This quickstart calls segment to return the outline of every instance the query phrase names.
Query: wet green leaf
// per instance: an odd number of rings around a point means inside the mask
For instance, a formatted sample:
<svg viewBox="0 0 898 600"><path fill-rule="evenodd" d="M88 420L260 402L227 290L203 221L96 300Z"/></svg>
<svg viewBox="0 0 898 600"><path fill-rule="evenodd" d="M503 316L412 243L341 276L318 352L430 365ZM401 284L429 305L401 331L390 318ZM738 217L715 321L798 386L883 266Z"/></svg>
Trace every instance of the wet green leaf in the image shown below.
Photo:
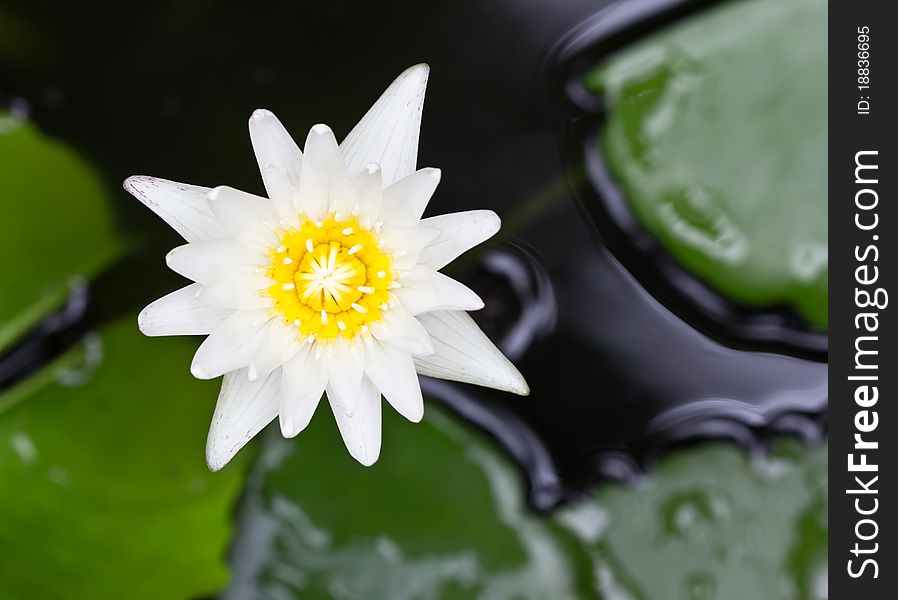
<svg viewBox="0 0 898 600"><path fill-rule="evenodd" d="M769 457L752 460L738 449L718 443L679 452L662 461L636 490L610 485L591 500L560 510L555 519L576 534L592 556L597 586L608 599L683 600L744 599L821 600L827 598L827 457L825 445L812 449L791 442L780 444Z"/></svg>
<svg viewBox="0 0 898 600"><path fill-rule="evenodd" d="M735 302L754 307L788 304L813 326L827 327L826 60L826 0L743 0L724 3L677 23L606 59L589 74L586 87L608 99L609 111L600 139L608 162L637 218L685 267Z"/></svg>
<svg viewBox="0 0 898 600"><path fill-rule="evenodd" d="M0 200L5 214L0 224L0 264L4 264L2 292L0 296L0 352L6 348L43 317L62 304L74 279L92 277L122 252L124 243L115 230L108 194L91 167L66 146L41 134L33 124L0 111Z"/></svg>
<svg viewBox="0 0 898 600"><path fill-rule="evenodd" d="M216 392L216 383L195 381L186 370L195 344L185 339L146 339L138 332L133 318L106 327L36 377L0 397L0 404L15 404L0 421L0 598L52 598L56 600L186 599L214 593L226 584L225 549L231 527L231 506L243 483L242 461L215 475L204 464L204 442ZM28 402L10 402L11 395L29 395Z"/></svg>
<svg viewBox="0 0 898 600"><path fill-rule="evenodd" d="M467 432L431 403L424 424L409 424L390 410L385 413L384 449L380 461L367 470L348 456L326 405L320 407L310 427L295 440L282 440L276 430L266 440L266 449L251 479L233 557L234 583L224 598L234 600L276 599L298 597L309 599L388 598L392 600L475 598L541 600L585 597L578 593L576 549L554 533L551 524L526 510L519 472L477 436Z"/></svg>
<svg viewBox="0 0 898 600"><path fill-rule="evenodd" d="M367 470L347 456L331 416L322 409L308 430L291 442L270 429L261 459L251 474L231 559L234 578L224 600L389 598L395 600L474 598L505 599L638 599L642 600L796 598L811 600L825 578L826 520L826 448L809 449L793 444L782 445L770 458L751 460L735 447L714 444L682 451L666 459L636 488L606 484L598 494L564 508L547 517L534 514L522 504L525 493L519 473L489 442L467 431L431 403L425 423L414 425L386 413L383 458Z"/></svg>

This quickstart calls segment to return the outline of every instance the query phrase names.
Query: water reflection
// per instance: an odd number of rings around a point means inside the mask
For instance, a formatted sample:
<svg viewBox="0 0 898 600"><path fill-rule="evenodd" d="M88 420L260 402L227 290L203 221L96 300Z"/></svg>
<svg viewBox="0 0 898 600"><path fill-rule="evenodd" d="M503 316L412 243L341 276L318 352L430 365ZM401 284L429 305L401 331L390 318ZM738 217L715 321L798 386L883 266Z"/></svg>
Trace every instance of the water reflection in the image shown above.
<svg viewBox="0 0 898 600"><path fill-rule="evenodd" d="M455 408L472 405L491 414L473 419L491 431L529 473L536 507L545 509L603 476L626 480L638 476L640 467L671 444L707 437L733 439L751 448L772 433L793 432L809 438L808 426L820 435L820 421L800 415L819 415L826 406L826 365L810 360L731 347L700 332L663 306L615 259L569 205L559 205L528 237L532 254L505 252L503 260L520 262L514 273L530 273L531 283L516 288L529 291L549 284L539 274L550 273L553 291L526 295L511 304L512 283L485 267L491 262L488 254L481 269L466 280L489 304L525 307L518 311L502 311L504 316L514 315L510 326L483 321L502 340L520 340L524 313L545 315L524 337L534 340L519 362L533 390L529 398L515 398L470 386L428 385L428 391ZM544 449L552 457L552 471L545 470ZM542 313L532 307L535 298L543 298ZM532 441L525 452L519 447L521 439ZM519 348L503 343L503 348L513 355ZM551 232L564 231L563 245ZM539 266L526 266L539 256ZM545 317L549 310L557 310L557 316ZM546 448L531 445L538 439Z"/></svg>

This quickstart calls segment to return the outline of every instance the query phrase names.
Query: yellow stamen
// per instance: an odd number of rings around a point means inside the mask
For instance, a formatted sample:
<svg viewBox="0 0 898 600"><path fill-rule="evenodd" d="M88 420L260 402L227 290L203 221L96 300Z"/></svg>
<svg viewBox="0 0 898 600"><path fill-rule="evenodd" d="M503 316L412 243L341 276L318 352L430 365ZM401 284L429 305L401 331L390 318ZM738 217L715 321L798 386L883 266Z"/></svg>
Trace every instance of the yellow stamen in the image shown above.
<svg viewBox="0 0 898 600"><path fill-rule="evenodd" d="M298 339L331 343L339 337L349 339L368 332L371 324L381 321L390 298L390 291L395 276L391 268L391 256L383 250L375 231L361 226L355 215L343 221L335 213L320 221L313 221L304 215L300 216L301 226L282 232L278 245L268 251L270 262L263 273L276 282L261 293L274 299L273 310L296 328Z"/></svg>

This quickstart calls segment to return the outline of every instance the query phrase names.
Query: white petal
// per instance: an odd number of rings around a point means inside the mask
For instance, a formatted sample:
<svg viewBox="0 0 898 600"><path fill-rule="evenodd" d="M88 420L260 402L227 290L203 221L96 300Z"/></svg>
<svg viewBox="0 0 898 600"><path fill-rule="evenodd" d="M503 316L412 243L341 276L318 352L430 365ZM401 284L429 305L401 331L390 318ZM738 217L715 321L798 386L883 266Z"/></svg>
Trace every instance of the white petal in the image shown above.
<svg viewBox="0 0 898 600"><path fill-rule="evenodd" d="M209 203L214 214L225 229L242 244L259 251L263 251L277 242L276 229L279 219L271 200L225 186L220 186L208 192Z"/></svg>
<svg viewBox="0 0 898 600"><path fill-rule="evenodd" d="M439 236L439 231L427 227L418 226L384 230L379 237L384 249L392 255L391 265L393 269L401 271L412 268L418 263L421 252Z"/></svg>
<svg viewBox="0 0 898 600"><path fill-rule="evenodd" d="M349 212L358 216L360 222L363 226L370 227L377 219L380 211L383 191L380 167L376 164L372 163L360 172L350 185L346 204L349 208Z"/></svg>
<svg viewBox="0 0 898 600"><path fill-rule="evenodd" d="M402 307L396 306L384 311L383 318L380 322L372 324L371 329L374 337L382 341L386 341L397 347L413 354L425 355L433 352L429 333L418 320Z"/></svg>
<svg viewBox="0 0 898 600"><path fill-rule="evenodd" d="M424 168L403 178L384 190L381 210L378 219L391 227L403 227L416 225L421 217L440 180L441 170L434 168Z"/></svg>
<svg viewBox="0 0 898 600"><path fill-rule="evenodd" d="M236 311L224 320L203 342L198 349L191 365L191 374L200 379L209 379L217 377L227 372L239 369L248 365L260 343L264 340L264 325L271 319L263 309L256 311Z"/></svg>
<svg viewBox="0 0 898 600"><path fill-rule="evenodd" d="M299 194L298 187L291 183L286 174L272 165L266 165L262 168L262 172L266 177L266 184L270 199L281 221L289 227L298 227L300 223L299 212L296 207L299 202Z"/></svg>
<svg viewBox="0 0 898 600"><path fill-rule="evenodd" d="M322 364L315 359L311 344L306 344L299 354L283 366L284 380L281 387L280 404L280 422L282 434L286 437L294 437L308 425L317 407L324 392L327 381L327 377Z"/></svg>
<svg viewBox="0 0 898 600"><path fill-rule="evenodd" d="M440 311L422 314L418 318L431 335L434 351L430 356L414 357L418 373L434 377L470 383L524 395L529 395L529 388L523 377L510 361L492 343L466 312L458 311Z"/></svg>
<svg viewBox="0 0 898 600"><path fill-rule="evenodd" d="M405 70L387 89L344 140L340 147L351 176L357 175L368 163L378 163L382 168L385 186L389 186L415 171L420 126L429 67L423 63Z"/></svg>
<svg viewBox="0 0 898 600"><path fill-rule="evenodd" d="M231 237L222 239L201 241L183 245L171 250L166 257L167 265L174 271L199 283L208 283L212 278L257 267L266 263L267 259L264 254L250 249L238 243Z"/></svg>
<svg viewBox="0 0 898 600"><path fill-rule="evenodd" d="M412 422L418 422L423 418L424 408L423 400L418 378L411 355L386 343L382 343L368 337L365 347L366 354L365 371L370 380L397 411Z"/></svg>
<svg viewBox="0 0 898 600"><path fill-rule="evenodd" d="M417 266L402 276L400 280L402 287L395 292L403 307L414 315L436 310L478 310L483 308L484 304L477 294L461 283L439 272L426 267Z"/></svg>
<svg viewBox="0 0 898 600"><path fill-rule="evenodd" d="M231 314L234 310L209 306L198 300L197 295L202 286L194 283L160 298L143 309L138 317L138 327L145 335L152 336L181 335L208 335Z"/></svg>
<svg viewBox="0 0 898 600"><path fill-rule="evenodd" d="M225 237L227 233L213 215L206 198L209 188L180 183L148 176L131 176L124 181L124 188L159 216L188 242Z"/></svg>
<svg viewBox="0 0 898 600"><path fill-rule="evenodd" d="M493 211L485 210L476 210L442 215L420 220L421 225L439 230L440 234L432 243L421 252L418 258L420 264L439 270L464 252L491 237L499 230L501 223L500 219Z"/></svg>
<svg viewBox="0 0 898 600"><path fill-rule="evenodd" d="M207 464L212 471L217 471L224 467L242 447L277 416L278 404L278 391L280 387L281 377L280 371L276 371L266 378L252 382L248 380L246 370L242 369L228 373L224 377L207 440L206 451Z"/></svg>
<svg viewBox="0 0 898 600"><path fill-rule="evenodd" d="M361 399L361 387L364 370L364 353L360 343L349 344L343 338L338 338L333 345L327 348L323 361L328 380L327 385L327 395L332 405L340 406L346 414L353 414L358 407Z"/></svg>
<svg viewBox="0 0 898 600"><path fill-rule="evenodd" d="M214 279L202 287L199 293L199 299L208 305L235 309L251 310L272 307L273 299L266 293L267 288L274 284L274 281L264 275L252 272L236 272L225 276Z"/></svg>
<svg viewBox="0 0 898 600"><path fill-rule="evenodd" d="M303 156L298 146L284 127L274 114L264 109L255 110L249 120L249 129L252 144L267 192L272 199L280 190L279 183L270 181L270 175L265 166L270 165L285 175L288 181L294 188L298 188Z"/></svg>
<svg viewBox="0 0 898 600"><path fill-rule="evenodd" d="M249 365L249 376L251 380L267 376L270 372L286 363L300 350L301 345L296 327L280 318L274 318L265 326L266 332L263 336L268 338L261 342Z"/></svg>
<svg viewBox="0 0 898 600"><path fill-rule="evenodd" d="M364 466L369 466L376 462L380 452L382 431L381 426L381 394L366 376L362 381L361 398L358 409L351 416L346 414L339 406L334 405L334 401L330 400L333 413L345 444L350 454Z"/></svg>
<svg viewBox="0 0 898 600"><path fill-rule="evenodd" d="M338 205L347 215L351 209L344 206L348 183L348 176L333 133L329 127L319 123L311 129L306 140L304 164L300 177L298 210L315 219L323 218L329 212L336 210Z"/></svg>

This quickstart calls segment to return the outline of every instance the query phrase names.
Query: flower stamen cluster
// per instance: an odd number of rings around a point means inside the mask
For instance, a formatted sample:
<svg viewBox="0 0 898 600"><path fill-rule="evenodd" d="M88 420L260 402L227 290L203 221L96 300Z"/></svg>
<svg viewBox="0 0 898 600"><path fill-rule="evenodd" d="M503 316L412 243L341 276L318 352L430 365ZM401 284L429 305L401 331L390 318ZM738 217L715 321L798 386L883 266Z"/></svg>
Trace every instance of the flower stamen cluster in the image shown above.
<svg viewBox="0 0 898 600"><path fill-rule="evenodd" d="M265 269L265 274L276 282L263 292L274 300L273 311L295 327L299 338L326 343L341 337L350 340L369 331L372 324L381 322L384 310L389 308L391 287L395 285L390 254L384 251L375 230L363 226L355 216L343 219L336 213L317 221L301 215L301 226L283 231L278 245L267 252L271 265Z"/></svg>

